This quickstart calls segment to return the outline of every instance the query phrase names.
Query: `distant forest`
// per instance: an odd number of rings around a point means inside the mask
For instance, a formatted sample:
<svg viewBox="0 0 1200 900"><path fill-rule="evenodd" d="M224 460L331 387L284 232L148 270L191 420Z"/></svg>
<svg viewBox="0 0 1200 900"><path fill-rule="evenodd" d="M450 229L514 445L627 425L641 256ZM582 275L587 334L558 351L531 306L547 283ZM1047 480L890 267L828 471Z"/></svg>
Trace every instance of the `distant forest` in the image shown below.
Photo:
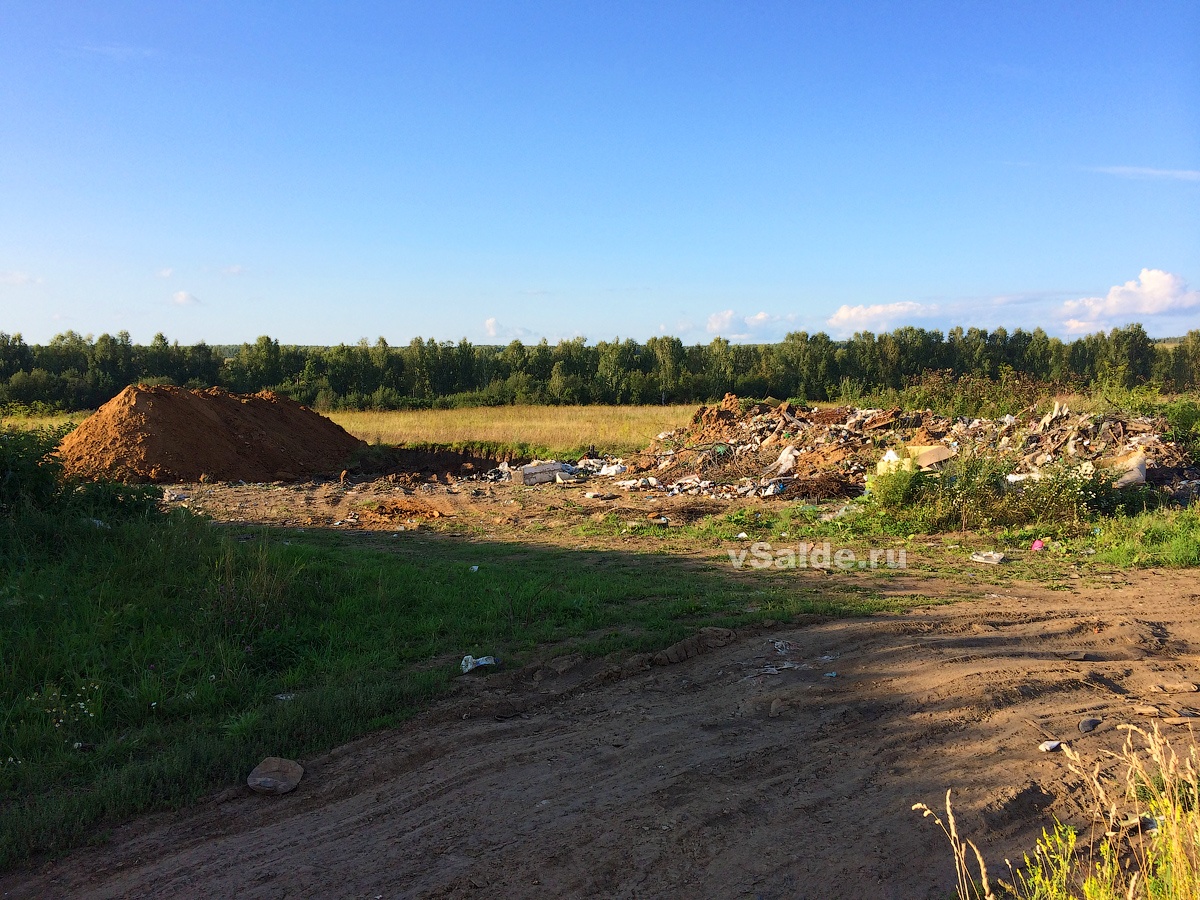
<svg viewBox="0 0 1200 900"><path fill-rule="evenodd" d="M1065 342L1042 332L953 328L948 334L908 326L879 336L865 331L845 340L797 331L776 344L733 344L722 338L689 347L673 336L586 344L584 340L494 346L415 339L406 346L392 347L384 340L331 347L286 346L265 335L241 347L183 346L158 334L149 345L134 345L126 332L94 338L67 331L44 345L27 345L20 335L0 332L0 403L11 409L21 407L72 410L96 408L131 383L220 386L236 392L277 391L319 409L383 409L523 403L554 404L641 404L701 402L733 392L741 396L837 400L902 388L933 371L950 378L1035 380L1083 390L1100 384L1133 387L1150 383L1170 393L1200 388L1200 329L1178 340L1155 342L1138 323Z"/></svg>

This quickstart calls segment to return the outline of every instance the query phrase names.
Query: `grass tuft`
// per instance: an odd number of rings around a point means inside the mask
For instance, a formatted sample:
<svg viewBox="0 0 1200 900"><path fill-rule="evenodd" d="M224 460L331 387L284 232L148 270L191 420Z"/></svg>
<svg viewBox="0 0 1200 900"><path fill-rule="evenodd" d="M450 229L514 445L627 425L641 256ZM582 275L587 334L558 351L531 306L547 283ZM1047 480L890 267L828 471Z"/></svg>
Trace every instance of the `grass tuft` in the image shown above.
<svg viewBox="0 0 1200 900"><path fill-rule="evenodd" d="M949 790L946 796L947 825L923 803L913 807L939 823L950 842L957 873L956 896L961 900L997 900L998 896L1021 900L1131 900L1137 898L1172 900L1196 900L1200 895L1200 787L1200 755L1192 742L1182 756L1160 732L1126 725L1127 737L1117 764L1125 772L1116 781L1096 763L1088 768L1076 751L1064 745L1069 771L1089 788L1094 825L1082 847L1080 832L1058 821L1042 831L1032 855L1025 854L1021 867L1010 870L1010 880L997 880L998 895L991 888L982 854L973 843L960 837L955 826ZM973 880L967 849L971 850L981 876L982 887Z"/></svg>

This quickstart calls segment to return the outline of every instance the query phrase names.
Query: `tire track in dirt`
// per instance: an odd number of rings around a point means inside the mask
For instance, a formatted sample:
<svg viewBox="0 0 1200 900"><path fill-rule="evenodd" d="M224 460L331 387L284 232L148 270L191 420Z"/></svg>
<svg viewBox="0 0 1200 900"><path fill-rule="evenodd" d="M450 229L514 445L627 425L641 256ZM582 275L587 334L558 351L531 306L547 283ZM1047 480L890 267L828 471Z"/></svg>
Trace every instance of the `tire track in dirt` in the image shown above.
<svg viewBox="0 0 1200 900"><path fill-rule="evenodd" d="M1073 593L1020 586L1021 597L996 597L863 619L823 621L738 634L732 641L671 665L575 660L461 681L457 694L401 729L367 737L306 763L307 775L293 795L265 799L234 788L182 814L151 816L116 830L111 845L0 879L5 897L247 896L434 897L502 896L944 898L953 885L951 858L939 831L909 808L919 799L935 806L953 786L960 827L978 842L994 867L1028 849L1050 815L1082 825L1084 794L1068 780L1062 756L1037 751L1044 730L1069 740L1089 759L1121 745L1118 722L1142 722L1133 707L1152 701L1170 712L1191 710L1189 697L1154 691L1163 682L1200 679L1197 636L1190 572L1156 576L1156 585ZM1104 719L1097 731L1082 736L1075 727L1083 714ZM1169 730L1174 741L1188 737L1185 725Z"/></svg>

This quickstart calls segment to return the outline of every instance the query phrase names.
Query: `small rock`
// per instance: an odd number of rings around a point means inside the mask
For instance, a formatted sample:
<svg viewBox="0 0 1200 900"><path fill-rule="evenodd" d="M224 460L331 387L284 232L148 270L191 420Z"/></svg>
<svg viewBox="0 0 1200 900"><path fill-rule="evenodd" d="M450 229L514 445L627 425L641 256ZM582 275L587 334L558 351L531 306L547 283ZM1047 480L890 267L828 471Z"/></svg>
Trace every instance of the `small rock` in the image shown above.
<svg viewBox="0 0 1200 900"><path fill-rule="evenodd" d="M1055 752L1060 750L1063 742L1055 740L1048 740L1039 745L1039 750L1043 752Z"/></svg>
<svg viewBox="0 0 1200 900"><path fill-rule="evenodd" d="M1094 731L1102 722L1102 720L1098 718L1084 718L1079 722L1078 727L1079 731L1085 734Z"/></svg>
<svg viewBox="0 0 1200 900"><path fill-rule="evenodd" d="M783 699L777 698L772 701L768 714L770 718L776 718L781 714L785 706Z"/></svg>
<svg viewBox="0 0 1200 900"><path fill-rule="evenodd" d="M294 790L303 776L305 770L297 761L276 757L267 757L251 772L247 779L248 786L257 793L268 794L283 794Z"/></svg>

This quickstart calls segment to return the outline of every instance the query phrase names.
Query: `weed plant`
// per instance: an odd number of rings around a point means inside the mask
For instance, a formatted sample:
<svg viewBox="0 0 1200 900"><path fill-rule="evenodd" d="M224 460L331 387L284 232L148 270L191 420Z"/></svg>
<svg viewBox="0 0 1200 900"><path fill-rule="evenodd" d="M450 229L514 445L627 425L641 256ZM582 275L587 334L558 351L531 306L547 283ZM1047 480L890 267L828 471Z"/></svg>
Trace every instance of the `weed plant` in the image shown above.
<svg viewBox="0 0 1200 900"><path fill-rule="evenodd" d="M1181 756L1156 728L1149 732L1134 726L1122 726L1128 734L1117 764L1125 771L1115 782L1097 763L1088 768L1074 749L1064 746L1070 773L1085 785L1090 794L1093 825L1085 835L1058 821L1044 830L1031 855L1025 853L1021 867L1009 867L1008 879L990 878L984 856L973 842L959 835L948 790L945 821L922 802L913 806L941 826L951 845L956 871L956 896L963 900L1194 900L1200 896L1200 757L1193 742Z"/></svg>
<svg viewBox="0 0 1200 900"><path fill-rule="evenodd" d="M952 530L961 531L1061 523L1082 523L1103 515L1123 515L1155 509L1162 503L1162 494L1143 486L1118 490L1113 487L1110 473L1100 470L1090 473L1066 467L1048 467L1041 478L1011 483L1006 478L1014 470L1011 461L979 455L965 455L955 458L939 473L901 471L876 477L871 486L868 513L878 518L888 519L902 531L929 533Z"/></svg>

